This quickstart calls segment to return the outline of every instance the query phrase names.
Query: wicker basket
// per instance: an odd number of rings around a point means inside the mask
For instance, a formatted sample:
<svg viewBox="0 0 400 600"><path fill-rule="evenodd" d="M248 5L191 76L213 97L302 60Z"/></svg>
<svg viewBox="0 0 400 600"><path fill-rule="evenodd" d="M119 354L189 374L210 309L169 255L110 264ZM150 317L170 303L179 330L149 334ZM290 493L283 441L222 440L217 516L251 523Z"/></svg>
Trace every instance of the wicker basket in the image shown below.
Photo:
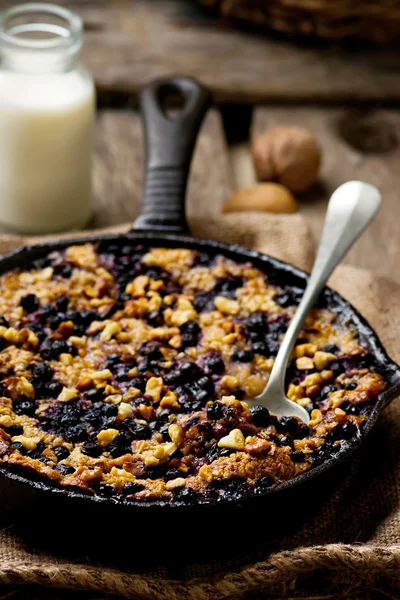
<svg viewBox="0 0 400 600"><path fill-rule="evenodd" d="M218 9L221 15L232 17L251 23L272 28L278 31L291 34L313 35L325 38L357 38L376 41L382 43L400 37L400 0L198 0L201 4Z"/></svg>

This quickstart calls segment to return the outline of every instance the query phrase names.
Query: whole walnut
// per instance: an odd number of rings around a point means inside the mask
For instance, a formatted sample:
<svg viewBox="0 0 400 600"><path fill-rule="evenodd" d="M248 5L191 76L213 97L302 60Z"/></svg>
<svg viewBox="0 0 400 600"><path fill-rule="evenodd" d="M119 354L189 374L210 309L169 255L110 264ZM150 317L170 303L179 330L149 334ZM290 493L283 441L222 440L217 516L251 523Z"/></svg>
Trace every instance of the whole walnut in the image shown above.
<svg viewBox="0 0 400 600"><path fill-rule="evenodd" d="M321 161L321 150L317 141L311 132L305 128L297 126L282 125L270 128L255 139L252 145L252 153L254 164L258 178L263 181L276 181L284 185L294 192L302 192L310 188L317 178Z"/></svg>
<svg viewBox="0 0 400 600"><path fill-rule="evenodd" d="M237 190L226 202L223 207L223 212L241 212L250 211L280 213L291 213L296 212L297 208L296 202L291 192L286 188L279 184L271 182L260 183L254 186Z"/></svg>

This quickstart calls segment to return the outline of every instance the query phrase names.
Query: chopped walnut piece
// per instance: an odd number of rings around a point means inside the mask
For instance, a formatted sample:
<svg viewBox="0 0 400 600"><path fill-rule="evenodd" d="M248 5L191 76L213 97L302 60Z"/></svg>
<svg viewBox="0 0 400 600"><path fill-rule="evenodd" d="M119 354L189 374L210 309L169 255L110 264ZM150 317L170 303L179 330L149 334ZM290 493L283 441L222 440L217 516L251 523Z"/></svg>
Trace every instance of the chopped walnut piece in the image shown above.
<svg viewBox="0 0 400 600"><path fill-rule="evenodd" d="M186 483L186 480L183 478L176 478L176 479L168 481L166 484L166 488L169 492L170 491L179 487L185 487Z"/></svg>
<svg viewBox="0 0 400 600"><path fill-rule="evenodd" d="M231 315L236 315L239 313L240 307L238 302L234 300L231 300L222 296L215 297L214 303L216 307L221 313Z"/></svg>
<svg viewBox="0 0 400 600"><path fill-rule="evenodd" d="M218 443L218 447L227 448L235 450L243 450L245 446L245 439L243 434L240 429L234 429L226 436L220 439Z"/></svg>
<svg viewBox="0 0 400 600"><path fill-rule="evenodd" d="M117 429L109 429L105 430L102 430L97 436L98 442L100 446L104 447L108 445L118 436L119 432Z"/></svg>
<svg viewBox="0 0 400 600"><path fill-rule="evenodd" d="M73 388L69 388L63 387L63 388L57 399L61 402L68 402L75 399L79 396L79 393L77 389Z"/></svg>
<svg viewBox="0 0 400 600"><path fill-rule="evenodd" d="M155 402L159 402L160 400L163 384L162 378L158 377L152 377L147 381L146 388L146 393L147 395L152 397Z"/></svg>
<svg viewBox="0 0 400 600"><path fill-rule="evenodd" d="M314 368L314 364L313 359L312 359L308 357L304 356L299 358L296 361L296 365L297 369L302 370L309 370Z"/></svg>
<svg viewBox="0 0 400 600"><path fill-rule="evenodd" d="M335 360L336 360L336 356L334 354L326 352L319 351L315 353L314 358L314 362L317 369L322 370L326 368L329 364Z"/></svg>

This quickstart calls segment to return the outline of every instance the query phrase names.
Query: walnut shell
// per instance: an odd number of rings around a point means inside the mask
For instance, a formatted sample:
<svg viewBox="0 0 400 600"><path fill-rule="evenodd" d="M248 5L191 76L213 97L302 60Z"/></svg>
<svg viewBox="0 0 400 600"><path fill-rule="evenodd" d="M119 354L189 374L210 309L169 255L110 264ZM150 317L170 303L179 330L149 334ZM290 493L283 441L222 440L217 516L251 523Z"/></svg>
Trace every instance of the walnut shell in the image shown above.
<svg viewBox="0 0 400 600"><path fill-rule="evenodd" d="M263 181L277 181L294 192L303 192L313 185L317 178L321 161L321 149L316 139L310 131L303 127L283 125L271 128L256 138L252 145L252 153L254 164L258 178Z"/></svg>
<svg viewBox="0 0 400 600"><path fill-rule="evenodd" d="M223 207L223 213L251 211L279 213L292 213L297 211L297 205L295 199L290 191L280 184L270 182L268 183L260 183L252 187L243 188L235 192L226 202Z"/></svg>

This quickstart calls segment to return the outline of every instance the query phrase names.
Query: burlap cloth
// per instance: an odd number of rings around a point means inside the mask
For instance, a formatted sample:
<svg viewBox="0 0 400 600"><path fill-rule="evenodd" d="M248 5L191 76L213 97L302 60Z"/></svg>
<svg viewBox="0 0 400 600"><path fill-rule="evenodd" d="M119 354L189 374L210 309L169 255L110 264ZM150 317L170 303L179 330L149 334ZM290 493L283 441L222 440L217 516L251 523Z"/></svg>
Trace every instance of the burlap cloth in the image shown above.
<svg viewBox="0 0 400 600"><path fill-rule="evenodd" d="M143 600L207 600L272 597L299 598L368 598L372 590L380 590L392 598L399 598L400 581L400 403L395 401L385 412L362 452L353 459L344 477L333 484L333 491L320 502L310 497L310 506L293 506L294 510L308 515L299 519L299 525L287 531L282 517L282 535L267 536L269 531L245 516L250 540L248 546L238 548L226 559L207 561L207 556L198 564L186 564L185 553L163 561L168 552L158 552L156 561L146 565L138 560L140 544L132 543L128 561L117 564L68 559L62 553L40 549L40 539L27 545L9 528L0 531L0 591L23 584L78 590L90 590L94 595L109 594ZM192 230L197 236L239 243L265 252L307 269L313 262L313 245L306 224L299 215L273 216L248 214L218 217L192 223ZM396 283L349 266L337 268L331 284L357 307L378 333L388 352L395 361L400 362L400 288ZM0 253L27 242L27 238L0 236ZM205 534L212 544L221 544L217 532L210 531ZM168 547L168 535L160 532L159 548ZM175 523L167 526L195 529L195 524ZM264 522L279 521L279 515L267 515ZM46 592L43 588L38 597L45 598ZM30 590L27 597L34 597Z"/></svg>

